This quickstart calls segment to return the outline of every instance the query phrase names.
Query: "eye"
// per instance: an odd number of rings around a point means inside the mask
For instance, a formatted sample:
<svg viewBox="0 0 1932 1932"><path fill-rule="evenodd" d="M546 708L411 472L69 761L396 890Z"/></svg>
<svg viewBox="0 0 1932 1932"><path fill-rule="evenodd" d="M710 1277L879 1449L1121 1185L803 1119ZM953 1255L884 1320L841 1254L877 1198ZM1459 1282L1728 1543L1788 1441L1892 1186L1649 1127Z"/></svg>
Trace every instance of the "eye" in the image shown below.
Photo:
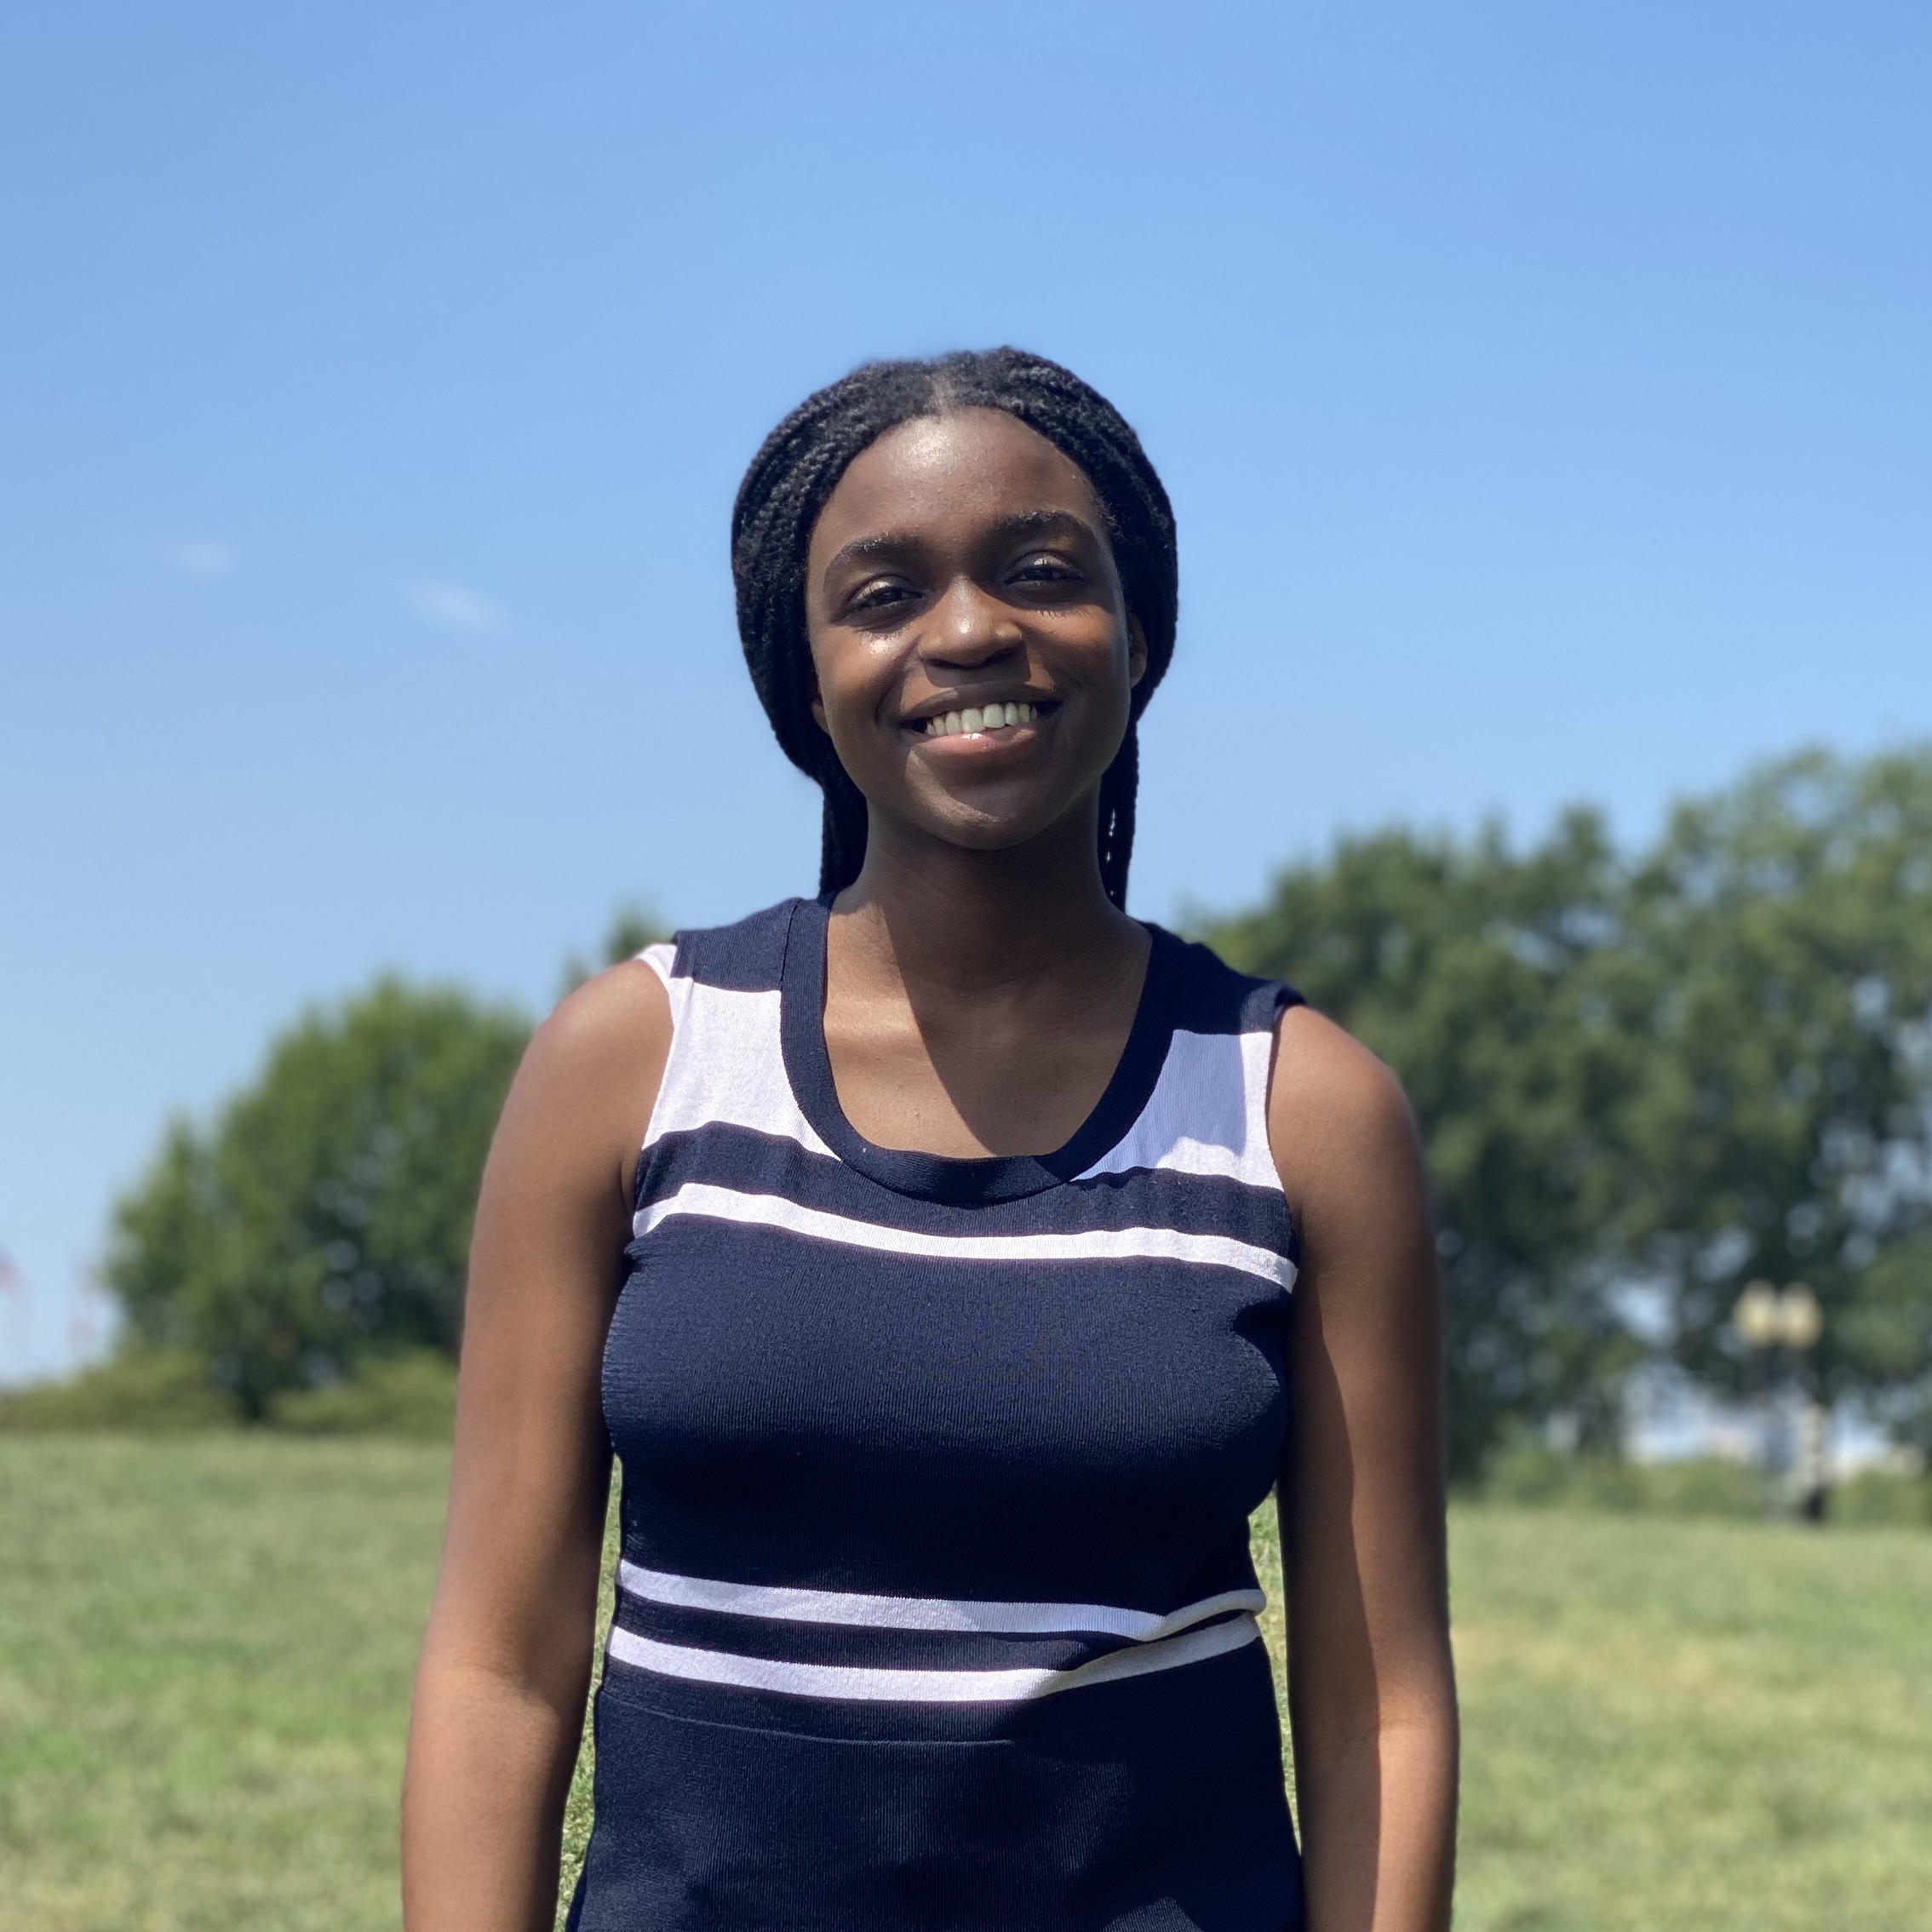
<svg viewBox="0 0 1932 1932"><path fill-rule="evenodd" d="M1081 580L1081 573L1064 559L1048 552L1030 555L1018 564L1009 574L1010 581L1034 582L1076 582Z"/></svg>
<svg viewBox="0 0 1932 1932"><path fill-rule="evenodd" d="M875 579L858 588L846 601L844 608L848 614L873 613L889 608L900 602L916 596L917 593L902 581L889 579Z"/></svg>

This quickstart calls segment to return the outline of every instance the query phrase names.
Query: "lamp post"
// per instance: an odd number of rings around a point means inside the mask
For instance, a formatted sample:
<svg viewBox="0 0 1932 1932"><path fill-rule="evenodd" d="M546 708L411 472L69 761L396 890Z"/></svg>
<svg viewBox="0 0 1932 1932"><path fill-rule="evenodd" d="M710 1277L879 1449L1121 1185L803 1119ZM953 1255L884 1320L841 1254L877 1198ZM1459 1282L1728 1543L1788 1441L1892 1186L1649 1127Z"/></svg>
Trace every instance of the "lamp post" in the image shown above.
<svg viewBox="0 0 1932 1932"><path fill-rule="evenodd" d="M1764 1360L1769 1389L1769 1426L1766 1429L1763 1459L1767 1479L1775 1487L1783 1476L1785 1493L1805 1520L1817 1524L1825 1519L1826 1492L1826 1414L1811 1387L1806 1358L1822 1336L1823 1317L1816 1296L1804 1282L1787 1284L1781 1289L1762 1279L1746 1285L1733 1310L1732 1327L1748 1352ZM1795 1406L1788 1400L1780 1406L1780 1396L1796 1396Z"/></svg>

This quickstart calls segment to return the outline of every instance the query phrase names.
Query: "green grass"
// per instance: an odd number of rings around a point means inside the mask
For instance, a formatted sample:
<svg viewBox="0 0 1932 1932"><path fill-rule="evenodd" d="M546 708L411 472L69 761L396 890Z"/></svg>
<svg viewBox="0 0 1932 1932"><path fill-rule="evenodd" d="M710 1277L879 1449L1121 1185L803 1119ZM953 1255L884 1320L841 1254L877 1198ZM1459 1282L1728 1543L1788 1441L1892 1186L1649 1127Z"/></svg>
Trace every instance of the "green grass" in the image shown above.
<svg viewBox="0 0 1932 1932"><path fill-rule="evenodd" d="M402 1442L285 1441L255 1431L176 1439L44 1436L0 1439L0 1928L22 1932L358 1932L396 1924L396 1812L408 1694L440 1535L446 1452Z"/></svg>
<svg viewBox="0 0 1932 1932"><path fill-rule="evenodd" d="M1932 1542L1922 1529L1813 1532L1786 1526L1477 1509L1453 1518L1457 1652L1465 1713L1464 1849L1458 1924L1476 1932L1915 1932L1932 1920Z"/></svg>
<svg viewBox="0 0 1932 1932"><path fill-rule="evenodd" d="M408 1685L434 1564L447 1458L427 1445L230 1434L167 1439L0 1436L0 1932L348 1932L395 1926L395 1816ZM1475 1932L1918 1932L1932 1876L1932 1535L1891 1528L1815 1534L1750 1523L1494 1506L1458 1510L1453 1520L1458 1648L1465 1711L1465 1822L1459 1925ZM574 1842L588 1820L581 1789L572 1809Z"/></svg>

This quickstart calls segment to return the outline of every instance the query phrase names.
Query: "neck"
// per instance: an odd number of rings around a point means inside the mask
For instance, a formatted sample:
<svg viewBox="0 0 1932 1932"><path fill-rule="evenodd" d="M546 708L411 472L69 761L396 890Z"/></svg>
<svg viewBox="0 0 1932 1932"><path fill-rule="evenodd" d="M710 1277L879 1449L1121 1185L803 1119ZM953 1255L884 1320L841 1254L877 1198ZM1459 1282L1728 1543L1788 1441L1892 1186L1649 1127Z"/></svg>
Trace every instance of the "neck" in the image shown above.
<svg viewBox="0 0 1932 1932"><path fill-rule="evenodd" d="M1097 960L1138 960L1145 945L1144 930L1107 899L1102 886L1096 848L1098 796L1024 845L996 851L971 850L873 817L860 876L834 900L834 916L846 926L847 956L874 972L956 996L1012 990L1027 983L1090 972Z"/></svg>

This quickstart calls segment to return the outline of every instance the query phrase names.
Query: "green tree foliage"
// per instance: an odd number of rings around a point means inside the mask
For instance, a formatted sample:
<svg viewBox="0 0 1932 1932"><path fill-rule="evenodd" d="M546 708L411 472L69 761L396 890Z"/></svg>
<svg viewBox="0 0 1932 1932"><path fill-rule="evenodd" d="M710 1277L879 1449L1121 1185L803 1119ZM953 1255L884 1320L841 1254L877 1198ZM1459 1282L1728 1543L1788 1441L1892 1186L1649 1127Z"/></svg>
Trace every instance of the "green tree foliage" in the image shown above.
<svg viewBox="0 0 1932 1932"><path fill-rule="evenodd" d="M1623 1377L1655 1339L1632 1332L1637 1291L1661 1310L1665 1349L1709 1387L1735 1391L1749 1374L1728 1318L1747 1280L1807 1281L1826 1310L1814 1368L1821 1394L1865 1397L1911 1432L1932 1438L1932 752L1852 762L1812 753L1755 771L1728 792L1680 807L1653 851L1623 861L1592 814L1573 812L1544 844L1518 852L1492 828L1470 841L1399 830L1340 842L1330 857L1284 870L1262 908L1208 932L1235 964L1288 978L1395 1067L1416 1106L1435 1190L1447 1287L1452 1468L1472 1476L1516 1425L1567 1414L1588 1442L1614 1440Z"/></svg>
<svg viewBox="0 0 1932 1932"><path fill-rule="evenodd" d="M1728 793L1683 806L1631 884L1631 928L1654 978L1648 1081L1634 1130L1643 1153L1648 1258L1670 1287L1678 1358L1706 1385L1735 1387L1748 1372L1727 1320L1741 1286L1753 1278L1809 1283L1826 1313L1814 1368L1823 1395L1865 1395L1903 1413L1922 1401L1932 1367L1932 754L1900 754L1855 762L1811 753L1760 769Z"/></svg>
<svg viewBox="0 0 1932 1932"><path fill-rule="evenodd" d="M261 1078L230 1102L207 1132L177 1121L142 1183L118 1206L106 1273L137 1344L186 1351L204 1362L249 1418L261 1419L282 1392L337 1381L366 1357L427 1348L453 1354L458 1339L472 1214L488 1140L529 1031L522 1018L452 990L415 989L388 978L335 1011L311 1013L273 1044Z"/></svg>
<svg viewBox="0 0 1932 1932"><path fill-rule="evenodd" d="M1288 867L1260 909L1207 933L1232 964L1287 978L1397 1070L1417 1111L1435 1190L1447 1295L1451 1467L1462 1478L1476 1475L1515 1419L1566 1411L1599 1440L1614 1433L1616 1384L1638 1351L1618 1310L1617 1235L1626 1213L1622 1122L1645 1075L1645 1051L1629 1019L1642 1006L1644 985L1625 947L1625 875L1597 817L1572 812L1543 846L1519 854L1492 828L1469 842L1398 829L1341 841L1329 857Z"/></svg>

